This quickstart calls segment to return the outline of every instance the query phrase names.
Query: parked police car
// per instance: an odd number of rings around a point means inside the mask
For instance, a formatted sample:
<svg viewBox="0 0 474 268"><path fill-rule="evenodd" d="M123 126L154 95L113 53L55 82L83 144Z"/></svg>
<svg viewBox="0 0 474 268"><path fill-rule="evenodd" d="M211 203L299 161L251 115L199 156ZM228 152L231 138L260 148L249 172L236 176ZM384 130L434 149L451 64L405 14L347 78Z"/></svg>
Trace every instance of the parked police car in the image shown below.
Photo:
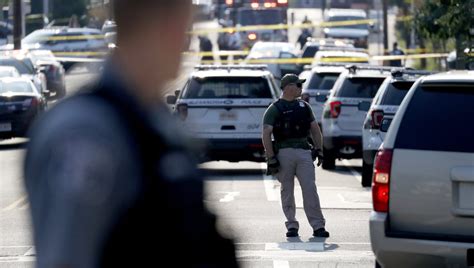
<svg viewBox="0 0 474 268"><path fill-rule="evenodd" d="M226 65L224 66L197 66L183 90L179 93L178 97L168 96L167 103L175 103L175 110L178 117L182 119L185 126L189 131L191 135L201 141L207 141L208 149L205 160L224 160L236 162L245 160L254 161L264 161L264 150L261 140L262 120L265 109L280 96L280 91L276 85L272 75L264 65L240 65L236 66Z"/></svg>
<svg viewBox="0 0 474 268"><path fill-rule="evenodd" d="M335 158L341 158L347 159L356 158L361 158L362 154L362 126L366 115L366 111L362 110L361 103L372 100L385 78L390 75L391 68L376 66L351 65L348 69L341 73L335 84L325 105L323 112L322 124L323 138L323 148L325 159L322 165L324 169L335 169Z"/></svg>
<svg viewBox="0 0 474 268"><path fill-rule="evenodd" d="M405 97L394 118L375 161L372 191L374 208L370 218L370 233L372 249L380 267L474 267L474 150L472 117L474 119L474 71L458 71L423 77L416 82ZM386 130L388 126L387 122L382 124L382 129Z"/></svg>
<svg viewBox="0 0 474 268"><path fill-rule="evenodd" d="M383 120L391 120L397 111L400 104L409 90L416 80L422 75L427 75L431 72L399 69L394 69L391 76L386 79L379 89L371 104L366 102L367 109L362 110L368 110L363 126L362 134L363 152L362 180L361 182L362 186L366 187L371 185L372 177L373 162L376 154L385 137L385 133L380 129Z"/></svg>
<svg viewBox="0 0 474 268"><path fill-rule="evenodd" d="M307 101L311 106L316 118L317 123L321 125L321 121L324 104L327 99L329 92L332 88L335 82L339 76L345 69L344 64L332 63L322 63L312 67L306 81L303 86L303 95L307 94L308 96Z"/></svg>

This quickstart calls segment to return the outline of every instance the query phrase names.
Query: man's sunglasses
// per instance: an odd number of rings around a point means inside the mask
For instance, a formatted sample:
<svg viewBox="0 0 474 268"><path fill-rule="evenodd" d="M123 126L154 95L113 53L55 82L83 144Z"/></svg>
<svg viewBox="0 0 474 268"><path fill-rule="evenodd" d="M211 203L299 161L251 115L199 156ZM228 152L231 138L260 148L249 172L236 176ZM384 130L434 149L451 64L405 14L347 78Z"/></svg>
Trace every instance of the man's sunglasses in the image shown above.
<svg viewBox="0 0 474 268"><path fill-rule="evenodd" d="M299 83L291 83L288 85L295 85L299 88L303 88L302 87L303 84L298 82Z"/></svg>

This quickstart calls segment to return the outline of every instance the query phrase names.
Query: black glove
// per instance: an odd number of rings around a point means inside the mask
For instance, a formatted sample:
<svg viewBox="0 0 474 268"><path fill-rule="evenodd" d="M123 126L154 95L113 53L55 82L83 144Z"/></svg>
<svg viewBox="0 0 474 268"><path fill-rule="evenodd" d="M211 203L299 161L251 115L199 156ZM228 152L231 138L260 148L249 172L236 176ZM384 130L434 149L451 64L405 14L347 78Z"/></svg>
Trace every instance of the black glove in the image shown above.
<svg viewBox="0 0 474 268"><path fill-rule="evenodd" d="M312 158L313 162L317 159L318 160L317 163L318 168L322 163L324 159L322 151L319 149L314 149L314 147L311 151Z"/></svg>
<svg viewBox="0 0 474 268"><path fill-rule="evenodd" d="M270 158L267 161L267 170L266 175L274 175L279 172L279 170L280 164L278 160L275 156Z"/></svg>

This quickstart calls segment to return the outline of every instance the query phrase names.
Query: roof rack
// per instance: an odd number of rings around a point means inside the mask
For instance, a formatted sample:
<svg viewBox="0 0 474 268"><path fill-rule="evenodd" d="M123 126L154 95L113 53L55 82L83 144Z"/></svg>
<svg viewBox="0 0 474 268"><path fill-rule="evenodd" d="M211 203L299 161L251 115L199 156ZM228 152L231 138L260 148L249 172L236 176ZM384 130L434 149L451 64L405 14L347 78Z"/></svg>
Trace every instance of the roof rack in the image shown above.
<svg viewBox="0 0 474 268"><path fill-rule="evenodd" d="M322 46L318 51L334 51L353 52L359 52L368 53L368 50L366 49L353 47L347 46Z"/></svg>
<svg viewBox="0 0 474 268"><path fill-rule="evenodd" d="M345 68L349 70L349 72L354 74L355 73L359 70L378 70L382 72L385 71L391 71L395 68L391 66L383 66L373 65L363 64L357 65L351 64L353 65L348 65L346 64Z"/></svg>
<svg viewBox="0 0 474 268"><path fill-rule="evenodd" d="M422 70L417 70L410 68L402 68L398 67L400 68L393 68L391 71L391 73L392 77L396 78L403 77L403 75L421 75L419 76L425 75L429 75L434 74L434 72Z"/></svg>
<svg viewBox="0 0 474 268"><path fill-rule="evenodd" d="M268 69L267 65L198 65L194 67L194 69L199 71L210 70L228 70L230 73L230 70L260 70L264 71Z"/></svg>

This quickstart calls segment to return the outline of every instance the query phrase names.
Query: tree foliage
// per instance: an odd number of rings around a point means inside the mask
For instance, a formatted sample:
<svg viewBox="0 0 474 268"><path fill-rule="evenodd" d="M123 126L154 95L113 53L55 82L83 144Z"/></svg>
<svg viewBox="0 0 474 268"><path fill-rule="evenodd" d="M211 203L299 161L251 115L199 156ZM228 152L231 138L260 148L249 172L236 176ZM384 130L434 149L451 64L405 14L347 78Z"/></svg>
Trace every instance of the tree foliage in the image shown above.
<svg viewBox="0 0 474 268"><path fill-rule="evenodd" d="M474 10L474 2L471 0L429 0L431 1L426 1L416 13L415 18L415 25L418 31L418 33L425 37L436 39L460 38L465 39L469 37L469 29L474 26L474 18L473 14Z"/></svg>

